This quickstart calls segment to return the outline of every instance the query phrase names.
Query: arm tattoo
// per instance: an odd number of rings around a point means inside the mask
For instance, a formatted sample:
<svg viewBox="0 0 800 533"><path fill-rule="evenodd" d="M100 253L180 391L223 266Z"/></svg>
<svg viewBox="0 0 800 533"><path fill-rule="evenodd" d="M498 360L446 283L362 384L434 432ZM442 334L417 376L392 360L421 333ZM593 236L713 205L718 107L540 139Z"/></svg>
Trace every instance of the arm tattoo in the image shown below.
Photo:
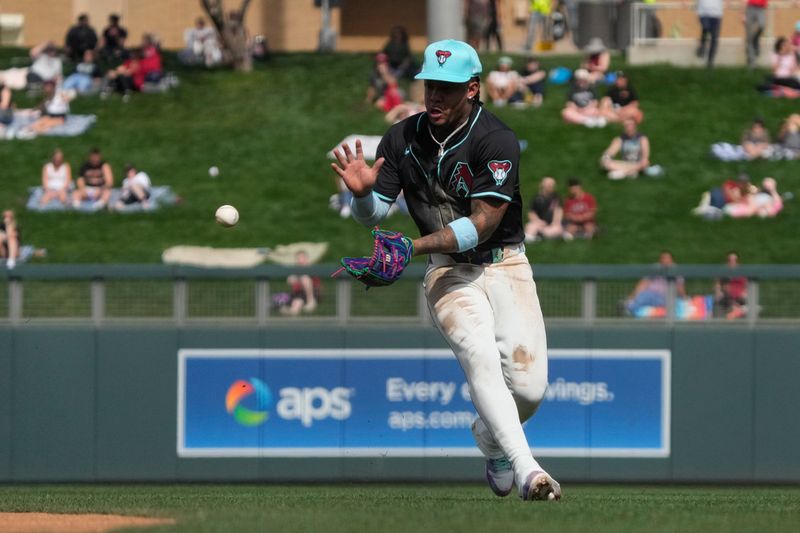
<svg viewBox="0 0 800 533"><path fill-rule="evenodd" d="M508 206L506 202L490 199L472 199L471 204L471 213L469 217L478 232L479 242L484 242L494 233L505 213ZM415 255L421 255L433 253L453 253L458 251L458 244L455 234L448 226L441 230L415 240L414 241L414 249Z"/></svg>

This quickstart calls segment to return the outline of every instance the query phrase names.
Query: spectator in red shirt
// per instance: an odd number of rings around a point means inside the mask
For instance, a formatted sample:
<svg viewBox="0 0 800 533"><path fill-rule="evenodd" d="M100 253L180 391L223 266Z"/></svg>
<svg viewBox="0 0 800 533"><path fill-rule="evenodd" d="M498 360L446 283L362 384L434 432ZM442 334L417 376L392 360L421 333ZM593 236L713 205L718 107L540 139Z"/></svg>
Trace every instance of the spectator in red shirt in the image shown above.
<svg viewBox="0 0 800 533"><path fill-rule="evenodd" d="M118 67L112 70L108 71L107 76L108 88L114 91L125 94L135 90L140 90L144 82L144 74L141 67L142 53L140 49L134 49L131 54L131 57Z"/></svg>
<svg viewBox="0 0 800 533"><path fill-rule="evenodd" d="M141 86L145 81L157 83L161 80L163 74L161 53L155 40L150 34L144 34L142 40L141 48L142 56L140 63L143 80L137 89L141 90Z"/></svg>
<svg viewBox="0 0 800 533"><path fill-rule="evenodd" d="M747 298L747 289L748 281L745 276L731 276L715 280L714 287L715 302L720 313L724 314L725 318L731 320L745 317L747 312L746 304ZM732 271L739 266L738 252L732 251L727 254L727 266Z"/></svg>
<svg viewBox="0 0 800 533"><path fill-rule="evenodd" d="M595 198L590 194L584 191L580 181L576 178L570 178L568 181L568 188L569 194L564 204L565 238L568 240L576 236L581 236L586 239L591 239L596 232L596 225L595 218L597 210L597 206Z"/></svg>

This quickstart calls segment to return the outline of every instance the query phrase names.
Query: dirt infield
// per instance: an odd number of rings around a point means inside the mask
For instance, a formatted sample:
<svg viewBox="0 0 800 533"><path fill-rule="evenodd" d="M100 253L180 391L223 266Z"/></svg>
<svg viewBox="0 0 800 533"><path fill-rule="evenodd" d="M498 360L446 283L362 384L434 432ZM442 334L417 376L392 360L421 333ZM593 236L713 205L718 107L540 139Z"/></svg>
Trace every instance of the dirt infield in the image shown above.
<svg viewBox="0 0 800 533"><path fill-rule="evenodd" d="M172 524L176 523L173 519L155 518L115 515L91 514L64 514L42 513L0 513L0 530L4 533L101 533L120 528L141 527Z"/></svg>

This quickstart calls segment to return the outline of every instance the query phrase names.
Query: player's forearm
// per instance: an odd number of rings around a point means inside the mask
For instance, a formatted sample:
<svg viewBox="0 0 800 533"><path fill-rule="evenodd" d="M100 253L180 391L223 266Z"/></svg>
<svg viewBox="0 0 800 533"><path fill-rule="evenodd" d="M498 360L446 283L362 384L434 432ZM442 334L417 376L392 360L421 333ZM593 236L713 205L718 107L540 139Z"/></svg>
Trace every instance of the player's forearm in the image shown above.
<svg viewBox="0 0 800 533"><path fill-rule="evenodd" d="M422 255L434 253L454 253L458 251L458 243L455 232L448 226L443 229L415 240L413 241L414 249L414 255Z"/></svg>
<svg viewBox="0 0 800 533"><path fill-rule="evenodd" d="M372 192L365 197L354 197L351 202L351 207L353 218L364 226L371 227L381 222L388 214L391 204L381 199Z"/></svg>

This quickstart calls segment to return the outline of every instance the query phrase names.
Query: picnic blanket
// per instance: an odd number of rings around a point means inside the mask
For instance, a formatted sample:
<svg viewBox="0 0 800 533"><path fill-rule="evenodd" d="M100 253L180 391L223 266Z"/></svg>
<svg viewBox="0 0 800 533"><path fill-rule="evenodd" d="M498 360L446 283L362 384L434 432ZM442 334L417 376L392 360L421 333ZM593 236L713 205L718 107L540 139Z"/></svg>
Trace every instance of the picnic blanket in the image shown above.
<svg viewBox="0 0 800 533"><path fill-rule="evenodd" d="M749 161L751 158L746 153L741 145L724 142L711 144L711 155L717 159L727 162ZM800 155L796 151L785 148L779 144L773 144L771 154L769 160L773 161L797 159Z"/></svg>
<svg viewBox="0 0 800 533"><path fill-rule="evenodd" d="M712 318L714 301L713 296L709 295L698 295L685 298L677 298L675 304L675 312L677 320L704 320ZM666 317L666 307L662 306L643 306L635 310L633 316L637 318L662 318Z"/></svg>
<svg viewBox="0 0 800 533"><path fill-rule="evenodd" d="M91 201L84 201L76 209L70 201L66 206L55 199L44 205L39 204L43 194L43 187L33 187L29 189L30 194L26 206L29 211L45 212L50 211L63 211L72 210L84 212L95 212L104 208ZM135 212L154 211L164 206L177 204L178 197L169 186L159 186L151 188L151 195L146 208L140 203L125 205L114 211L128 213ZM113 205L119 200L121 193L121 188L113 188L110 196L109 205Z"/></svg>
<svg viewBox="0 0 800 533"><path fill-rule="evenodd" d="M309 263L316 263L323 257L328 248L328 243L299 242L285 245L278 245L274 249L266 248L218 248L202 246L189 246L183 245L167 248L162 254L163 263L208 268L252 268L268 260L291 267L296 264L296 253L302 251L308 256Z"/></svg>
<svg viewBox="0 0 800 533"><path fill-rule="evenodd" d="M68 114L64 123L40 134L44 136L66 136L70 137L80 135L84 133L95 123L97 119L96 115L88 115ZM32 124L37 118L35 114L15 112L14 121L6 127L5 139L31 139L35 137L25 128Z"/></svg>

